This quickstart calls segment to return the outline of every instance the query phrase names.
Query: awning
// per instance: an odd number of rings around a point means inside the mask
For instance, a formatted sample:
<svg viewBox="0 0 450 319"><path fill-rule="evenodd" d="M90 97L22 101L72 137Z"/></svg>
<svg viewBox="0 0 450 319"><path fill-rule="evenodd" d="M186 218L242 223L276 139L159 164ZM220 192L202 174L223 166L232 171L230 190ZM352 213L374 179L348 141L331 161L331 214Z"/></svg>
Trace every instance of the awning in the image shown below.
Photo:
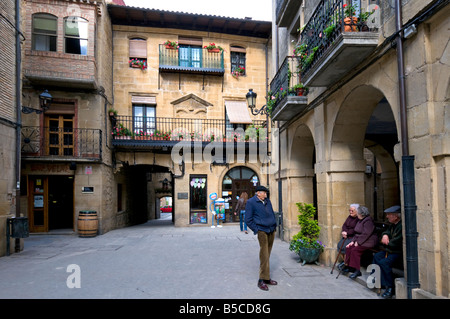
<svg viewBox="0 0 450 319"><path fill-rule="evenodd" d="M250 117L246 101L225 101L226 111L231 124L252 124L252 120Z"/></svg>

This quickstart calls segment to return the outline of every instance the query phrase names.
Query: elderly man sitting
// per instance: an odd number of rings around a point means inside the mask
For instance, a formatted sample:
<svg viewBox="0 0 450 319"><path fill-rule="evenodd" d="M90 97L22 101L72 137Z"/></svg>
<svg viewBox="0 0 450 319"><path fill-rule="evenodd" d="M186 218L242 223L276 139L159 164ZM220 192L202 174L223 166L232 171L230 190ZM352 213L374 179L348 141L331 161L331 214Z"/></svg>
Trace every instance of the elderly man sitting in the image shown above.
<svg viewBox="0 0 450 319"><path fill-rule="evenodd" d="M382 233L381 243L384 245L384 251L381 251L375 254L373 258L373 263L380 266L381 276L381 285L387 288L382 295L383 298L391 298L394 294L394 279L392 269L393 264L400 258L402 258L402 232L401 211L401 207L397 205L398 206L393 206L385 210L386 216L390 224L386 231Z"/></svg>

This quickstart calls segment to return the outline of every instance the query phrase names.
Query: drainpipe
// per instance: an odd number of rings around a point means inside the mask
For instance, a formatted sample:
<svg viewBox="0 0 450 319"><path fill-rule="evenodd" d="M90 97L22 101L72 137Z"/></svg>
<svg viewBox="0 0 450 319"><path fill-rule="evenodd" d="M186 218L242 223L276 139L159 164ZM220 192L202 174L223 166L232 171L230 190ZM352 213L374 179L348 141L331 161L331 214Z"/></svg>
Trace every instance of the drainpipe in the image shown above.
<svg viewBox="0 0 450 319"><path fill-rule="evenodd" d="M16 211L15 213L16 217L20 217L20 190L21 168L21 129L22 125L21 118L21 64L22 62L21 55L20 26L20 0L16 0L15 8L16 10L15 14L16 32L16 66L15 70L16 74L15 93L16 101L16 123L17 121L16 130L16 161L15 165L16 179L16 193L15 197L16 205ZM15 242L15 250L16 252L20 251L20 239L16 237Z"/></svg>
<svg viewBox="0 0 450 319"><path fill-rule="evenodd" d="M396 6L395 10L397 39L396 43L397 47L397 58L399 85L400 111L402 150L402 165L403 187L404 210L406 245L406 257L407 291L408 299L412 299L412 289L420 287L419 281L418 264L418 250L417 239L418 235L417 230L416 214L417 208L415 198L414 158L415 157L409 155L406 100L405 76L404 69L403 35L402 28L402 9L401 0L396 0Z"/></svg>

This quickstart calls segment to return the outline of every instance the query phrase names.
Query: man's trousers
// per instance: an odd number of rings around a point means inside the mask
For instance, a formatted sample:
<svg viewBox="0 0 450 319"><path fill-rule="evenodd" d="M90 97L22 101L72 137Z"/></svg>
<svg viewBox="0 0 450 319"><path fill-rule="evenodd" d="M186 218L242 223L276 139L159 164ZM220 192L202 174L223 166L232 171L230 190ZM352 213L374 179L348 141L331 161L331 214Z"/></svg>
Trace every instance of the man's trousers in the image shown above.
<svg viewBox="0 0 450 319"><path fill-rule="evenodd" d="M267 280L271 280L270 273L270 256L275 236L275 231L268 233L262 231L258 231L257 236L258 234L258 239L260 247L260 252L259 256L260 260L260 268L259 279Z"/></svg>

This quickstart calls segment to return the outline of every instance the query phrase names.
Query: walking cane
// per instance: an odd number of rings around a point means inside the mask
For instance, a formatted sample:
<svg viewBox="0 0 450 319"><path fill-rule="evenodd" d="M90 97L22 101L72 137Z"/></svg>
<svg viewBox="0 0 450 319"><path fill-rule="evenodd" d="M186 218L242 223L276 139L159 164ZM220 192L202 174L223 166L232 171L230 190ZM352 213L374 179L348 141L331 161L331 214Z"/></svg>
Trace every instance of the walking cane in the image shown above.
<svg viewBox="0 0 450 319"><path fill-rule="evenodd" d="M333 274L333 271L337 261L341 253L341 251L345 242L345 240L343 240L343 241L340 248L337 256L333 266L330 274Z"/></svg>

